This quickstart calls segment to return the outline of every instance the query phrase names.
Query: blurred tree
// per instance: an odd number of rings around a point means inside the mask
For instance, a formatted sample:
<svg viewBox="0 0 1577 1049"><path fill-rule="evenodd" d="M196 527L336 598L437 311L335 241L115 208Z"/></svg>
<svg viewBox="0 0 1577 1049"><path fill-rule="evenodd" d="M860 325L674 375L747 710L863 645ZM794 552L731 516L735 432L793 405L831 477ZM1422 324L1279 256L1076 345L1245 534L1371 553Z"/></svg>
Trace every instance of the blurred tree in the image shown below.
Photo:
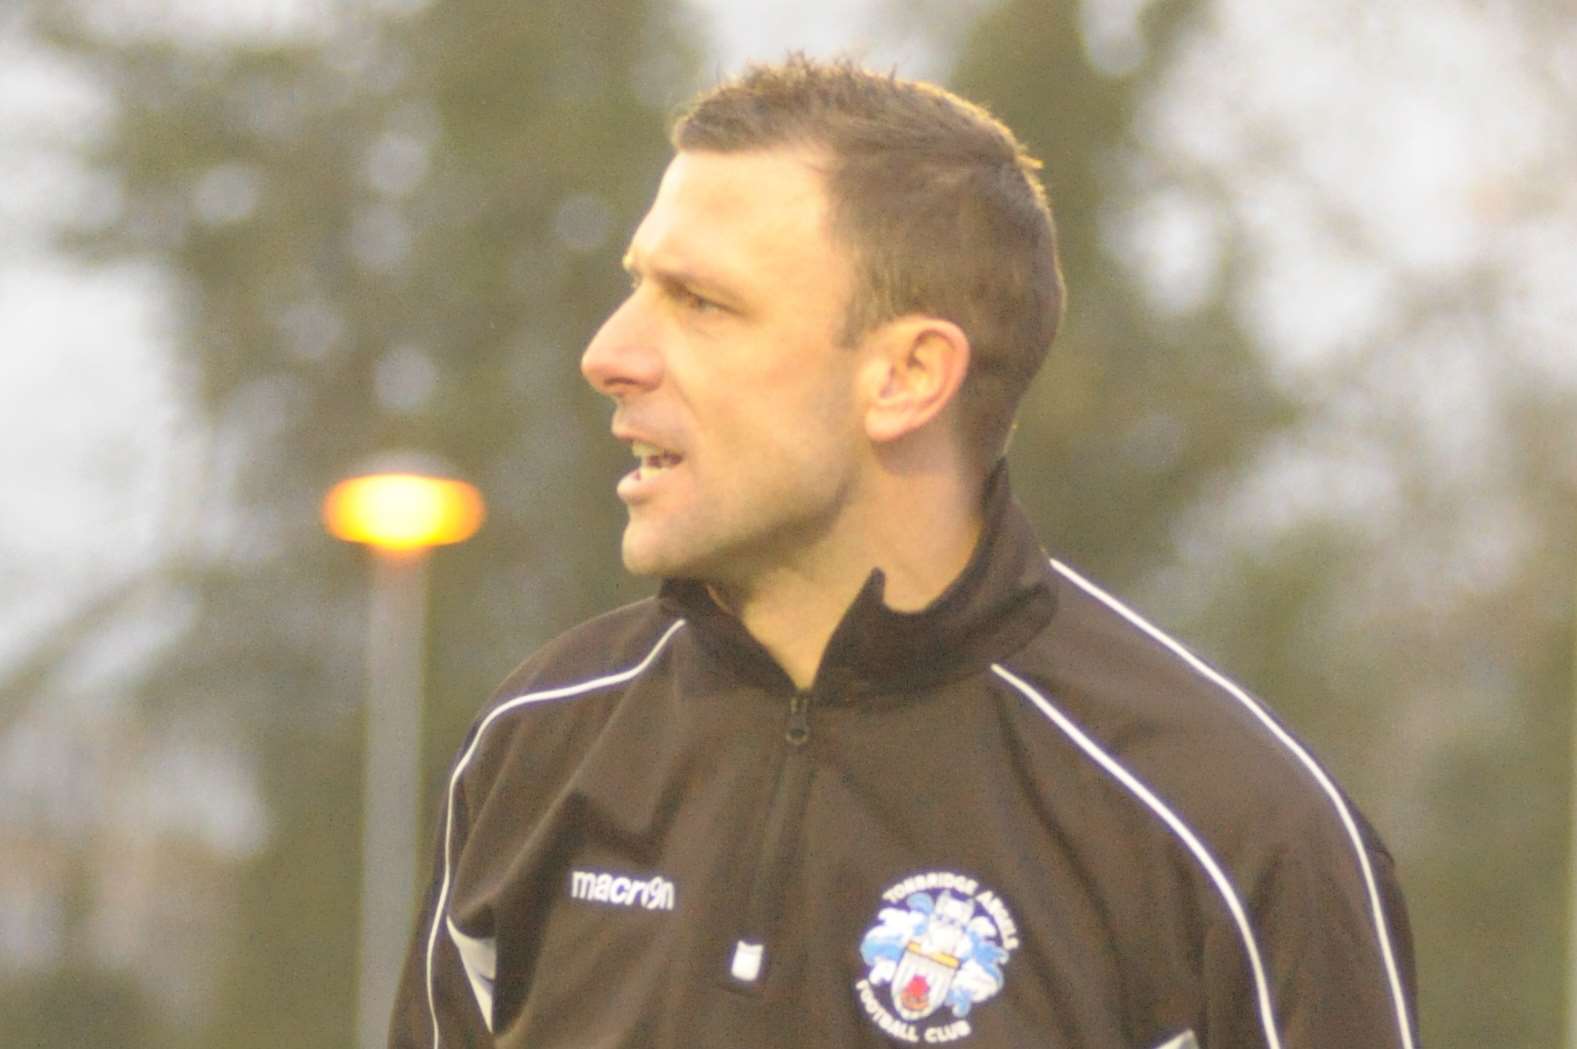
<svg viewBox="0 0 1577 1049"><path fill-rule="evenodd" d="M189 921L210 944L218 997L195 1013L150 1016L144 1042L129 1024L117 1045L338 1048L352 1039L362 637L367 576L362 552L327 540L315 516L325 488L376 453L409 447L442 456L487 492L493 517L469 546L441 553L434 578L426 756L433 790L480 701L516 660L559 628L644 589L621 577L612 486L623 452L606 434L608 412L578 377L578 350L624 289L617 257L665 162L664 113L689 93L698 52L693 26L663 3L458 0L442 4L332 4L291 25L165 24L85 1L36 8L33 30L108 86L111 116L90 158L113 206L85 214L62 237L82 258L149 260L174 275L182 310L173 348L208 434L203 470L171 524L182 532L169 573L195 604L187 629L140 682L145 735L206 731L241 749L260 780L272 833L223 898ZM157 936L135 961L144 985L170 979Z"/></svg>
<svg viewBox="0 0 1577 1049"><path fill-rule="evenodd" d="M89 965L27 975L0 990L0 1007L7 1044L22 1047L117 1045L153 1045L150 1035L155 1028L149 1021L150 1008L133 979Z"/></svg>
<svg viewBox="0 0 1577 1049"><path fill-rule="evenodd" d="M1418 935L1425 1043L1441 1047L1554 1045L1561 1018L1571 747L1572 537L1577 534L1577 390L1559 295L1535 297L1551 273L1570 273L1570 254L1550 248L1548 228L1577 229L1571 136L1521 137L1514 128L1561 125L1577 91L1558 71L1575 35L1543 4L1441 6L1427 22L1378 18L1365 5L1293 4L1271 16L1252 2L1052 3L1008 0L991 6L967 33L952 85L988 103L1045 158L1071 289L1068 322L1029 406L1012 452L1019 493L1054 547L1263 694L1336 770L1397 852ZM1479 86L1466 98L1453 91L1466 77ZM1486 947L1503 961L1486 976Z"/></svg>
<svg viewBox="0 0 1577 1049"><path fill-rule="evenodd" d="M1059 553L1115 582L1135 580L1165 557L1171 522L1211 480L1235 469L1271 435L1296 418L1296 405L1270 386L1255 344L1241 329L1217 291L1232 261L1228 248L1198 262L1197 289L1168 309L1160 307L1119 251L1125 221L1146 203L1127 167L1135 148L1135 120L1196 2L1156 6L1125 44L1113 41L1103 50L1089 11L1077 5L1024 2L997 4L971 28L951 84L997 113L1043 159L1069 285L1069 308L1046 372L1029 395L1012 452L1021 497Z"/></svg>

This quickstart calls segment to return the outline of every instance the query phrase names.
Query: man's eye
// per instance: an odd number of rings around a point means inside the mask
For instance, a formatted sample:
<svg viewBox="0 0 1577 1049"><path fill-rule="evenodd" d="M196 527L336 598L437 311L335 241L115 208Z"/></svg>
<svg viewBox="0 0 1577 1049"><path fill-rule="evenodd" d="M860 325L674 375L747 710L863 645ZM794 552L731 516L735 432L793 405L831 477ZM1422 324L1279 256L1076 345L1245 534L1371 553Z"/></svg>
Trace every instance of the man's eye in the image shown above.
<svg viewBox="0 0 1577 1049"><path fill-rule="evenodd" d="M682 305L688 309L700 312L710 312L719 309L718 305L710 300L688 289L680 289L677 293L677 297Z"/></svg>

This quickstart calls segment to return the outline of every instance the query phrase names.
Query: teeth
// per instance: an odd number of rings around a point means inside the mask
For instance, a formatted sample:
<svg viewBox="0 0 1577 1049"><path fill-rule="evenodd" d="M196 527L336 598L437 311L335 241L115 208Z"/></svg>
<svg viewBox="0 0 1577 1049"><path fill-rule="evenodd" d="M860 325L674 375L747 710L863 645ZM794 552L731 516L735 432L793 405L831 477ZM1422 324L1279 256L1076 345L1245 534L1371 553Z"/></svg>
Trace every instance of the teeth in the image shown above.
<svg viewBox="0 0 1577 1049"><path fill-rule="evenodd" d="M640 441L632 441L630 449L640 462L637 473L644 475L660 472L678 464L681 457L662 448Z"/></svg>

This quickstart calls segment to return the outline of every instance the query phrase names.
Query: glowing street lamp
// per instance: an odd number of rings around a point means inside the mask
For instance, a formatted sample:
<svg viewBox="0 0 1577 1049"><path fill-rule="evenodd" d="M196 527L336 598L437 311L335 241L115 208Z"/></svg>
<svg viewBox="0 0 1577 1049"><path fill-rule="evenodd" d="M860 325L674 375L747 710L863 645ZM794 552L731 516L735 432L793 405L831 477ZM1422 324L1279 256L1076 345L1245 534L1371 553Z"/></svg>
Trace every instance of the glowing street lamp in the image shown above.
<svg viewBox="0 0 1577 1049"><path fill-rule="evenodd" d="M375 552L367 650L367 687L357 1007L357 1036L359 1049L381 1049L386 1044L388 1020L397 988L419 871L420 744L428 552L432 547L465 541L482 525L484 504L476 488L428 470L404 469L352 477L333 486L323 502L323 517L329 532L338 538L367 545Z"/></svg>
<svg viewBox="0 0 1577 1049"><path fill-rule="evenodd" d="M485 512L479 491L465 482L414 473L378 473L350 478L333 486L324 503L324 519L331 533L344 540L367 544L385 552L424 551L430 547L462 542L478 530Z"/></svg>

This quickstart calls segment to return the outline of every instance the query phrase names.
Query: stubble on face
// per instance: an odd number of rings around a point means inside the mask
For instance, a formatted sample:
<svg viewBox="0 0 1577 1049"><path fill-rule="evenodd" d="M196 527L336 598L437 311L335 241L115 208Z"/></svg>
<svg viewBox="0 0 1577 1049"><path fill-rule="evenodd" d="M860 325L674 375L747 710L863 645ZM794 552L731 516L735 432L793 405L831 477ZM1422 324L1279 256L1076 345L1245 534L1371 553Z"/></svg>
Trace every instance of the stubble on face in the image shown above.
<svg viewBox="0 0 1577 1049"><path fill-rule="evenodd" d="M630 264L639 281L635 294L604 328L587 354L625 350L655 378L618 389L614 432L632 433L674 453L670 467L654 470L649 484L620 483L630 511L621 549L626 567L634 574L698 579L735 588L762 574L814 563L835 540L859 487L860 428L854 389L855 351L840 343L850 269L826 231L826 199L819 174L803 154L770 152L740 154L679 154L631 245Z"/></svg>
<svg viewBox="0 0 1577 1049"><path fill-rule="evenodd" d="M847 413L846 403L829 398L818 418L807 418L803 430L753 442L750 454L712 468L704 459L694 465L701 478L696 488L701 498L678 506L631 507L622 542L623 561L630 573L643 576L698 579L732 591L751 589L754 581L778 572L799 570L808 575L826 547L831 546L858 491L858 477L846 458L826 452Z"/></svg>

